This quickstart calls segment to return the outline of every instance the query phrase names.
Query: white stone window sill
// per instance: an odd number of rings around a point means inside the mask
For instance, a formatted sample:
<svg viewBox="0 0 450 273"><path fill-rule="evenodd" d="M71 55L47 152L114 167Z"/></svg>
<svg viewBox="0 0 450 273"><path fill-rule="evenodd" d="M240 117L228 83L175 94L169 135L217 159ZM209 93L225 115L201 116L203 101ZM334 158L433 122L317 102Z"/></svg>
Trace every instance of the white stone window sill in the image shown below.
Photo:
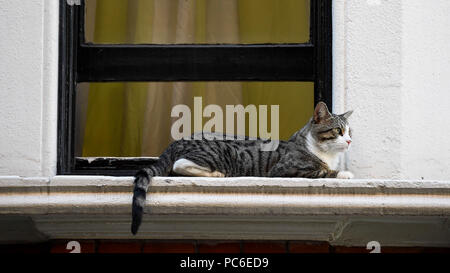
<svg viewBox="0 0 450 273"><path fill-rule="evenodd" d="M450 247L450 181L341 180L337 179L268 178L252 177L224 178L158 177L153 179L149 191L144 221L137 236L132 236L130 230L133 177L78 176L57 176L49 178L0 177L0 241L35 241L49 239L189 239L284 240L315 240L326 241L333 245L365 246L369 241L378 241L383 246L427 246Z"/></svg>

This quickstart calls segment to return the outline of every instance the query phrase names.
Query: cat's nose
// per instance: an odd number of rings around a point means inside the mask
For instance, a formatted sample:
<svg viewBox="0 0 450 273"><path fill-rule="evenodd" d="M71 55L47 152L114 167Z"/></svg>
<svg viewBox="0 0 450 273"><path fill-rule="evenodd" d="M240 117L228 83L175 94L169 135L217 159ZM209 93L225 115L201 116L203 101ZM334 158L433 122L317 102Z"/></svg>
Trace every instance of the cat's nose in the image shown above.
<svg viewBox="0 0 450 273"><path fill-rule="evenodd" d="M347 145L350 145L352 141L350 140L345 141L349 144Z"/></svg>

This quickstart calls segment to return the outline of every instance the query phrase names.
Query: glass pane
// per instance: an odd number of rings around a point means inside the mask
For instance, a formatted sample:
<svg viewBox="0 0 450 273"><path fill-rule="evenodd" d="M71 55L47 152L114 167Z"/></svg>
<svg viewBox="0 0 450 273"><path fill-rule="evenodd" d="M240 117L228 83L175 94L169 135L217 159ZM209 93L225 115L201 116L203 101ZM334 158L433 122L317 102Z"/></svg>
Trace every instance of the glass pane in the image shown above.
<svg viewBox="0 0 450 273"><path fill-rule="evenodd" d="M85 25L86 41L94 43L129 44L249 44L272 43L305 43L309 41L310 17L310 0L86 0L86 21Z"/></svg>
<svg viewBox="0 0 450 273"><path fill-rule="evenodd" d="M124 157L159 156L167 145L182 134L188 136L198 131L219 132L286 140L295 132L305 125L312 115L314 104L314 83L310 82L152 82L148 83L80 83L77 88L76 116L75 155L86 157ZM240 109L247 110L242 119L232 111ZM239 131L239 119L244 122ZM179 126L186 120L185 126ZM262 121L266 117L266 124Z"/></svg>

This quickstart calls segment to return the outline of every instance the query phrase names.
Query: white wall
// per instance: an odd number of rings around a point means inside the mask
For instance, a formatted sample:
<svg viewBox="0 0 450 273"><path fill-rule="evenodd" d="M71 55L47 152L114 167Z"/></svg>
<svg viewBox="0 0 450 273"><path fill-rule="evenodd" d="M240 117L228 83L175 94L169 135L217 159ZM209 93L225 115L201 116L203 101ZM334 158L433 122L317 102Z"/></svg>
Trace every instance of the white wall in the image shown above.
<svg viewBox="0 0 450 273"><path fill-rule="evenodd" d="M382 1L378 5L376 1L356 0L334 2L334 24L339 30L334 36L335 48L334 55L337 63L334 67L335 80L340 82L334 88L336 106L334 110L339 113L351 109L355 110L350 120L353 133L353 144L349 153L347 166L359 178L375 177L380 178L400 178L400 140L401 110L399 106L401 99L401 1Z"/></svg>
<svg viewBox="0 0 450 273"><path fill-rule="evenodd" d="M1 0L0 5L0 31L2 38L0 42L0 88L1 92L0 109L0 126L1 130L0 139L0 173L8 174L38 175L41 170L41 147L42 95L43 81L42 74L43 52L43 18L42 14L43 4L39 1L11 1Z"/></svg>
<svg viewBox="0 0 450 273"><path fill-rule="evenodd" d="M354 144L347 158L347 167L361 178L420 179L450 179L450 122L446 119L450 111L450 83L449 79L450 61L450 24L449 20L450 4L449 0L434 0L430 1L416 0L391 1L383 0L348 0L334 2L335 43L334 88L335 111L340 112L350 109L355 109L351 122L354 132Z"/></svg>
<svg viewBox="0 0 450 273"><path fill-rule="evenodd" d="M56 108L57 74L58 8L57 1L51 0L30 0L24 1L0 0L0 74L0 175L10 175L33 176L49 175L55 172L56 146Z"/></svg>
<svg viewBox="0 0 450 273"><path fill-rule="evenodd" d="M450 0L433 0L429 1L413 0L408 0L408 5L403 6L403 14L402 69L402 155L401 153L402 163L401 167L402 177L409 178L428 179L432 178L443 179L450 179Z"/></svg>
<svg viewBox="0 0 450 273"><path fill-rule="evenodd" d="M446 117L450 113L449 48L450 41L449 22L450 5L448 0L334 0L333 14L334 28L334 112L355 109L351 121L354 132L354 144L346 159L346 166L361 178L373 178L450 179L450 127ZM41 176L52 176L56 170L56 147L58 31L58 1L54 0L0 0L0 61L0 175Z"/></svg>

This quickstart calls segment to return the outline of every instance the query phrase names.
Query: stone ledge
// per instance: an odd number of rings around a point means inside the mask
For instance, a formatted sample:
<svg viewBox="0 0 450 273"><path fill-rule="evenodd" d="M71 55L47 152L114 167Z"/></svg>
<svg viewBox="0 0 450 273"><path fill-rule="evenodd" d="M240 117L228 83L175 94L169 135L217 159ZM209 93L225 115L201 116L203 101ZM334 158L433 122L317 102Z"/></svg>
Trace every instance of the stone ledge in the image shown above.
<svg viewBox="0 0 450 273"><path fill-rule="evenodd" d="M137 238L131 235L129 231L133 177L77 176L57 176L49 178L0 177L0 214L1 224L13 226L33 223L37 240L48 239L122 239L132 238L169 239L227 239L313 240L327 241L334 245L364 245L372 235L383 240L385 245L402 246L450 246L449 220L450 216L450 181L410 181L311 179L289 178L258 178L254 177L222 178L160 177L153 179L149 192L144 220ZM20 240L21 236L16 229L11 233L11 228L0 228L10 231L11 236L4 232L0 241ZM29 241L30 226L24 230Z"/></svg>

